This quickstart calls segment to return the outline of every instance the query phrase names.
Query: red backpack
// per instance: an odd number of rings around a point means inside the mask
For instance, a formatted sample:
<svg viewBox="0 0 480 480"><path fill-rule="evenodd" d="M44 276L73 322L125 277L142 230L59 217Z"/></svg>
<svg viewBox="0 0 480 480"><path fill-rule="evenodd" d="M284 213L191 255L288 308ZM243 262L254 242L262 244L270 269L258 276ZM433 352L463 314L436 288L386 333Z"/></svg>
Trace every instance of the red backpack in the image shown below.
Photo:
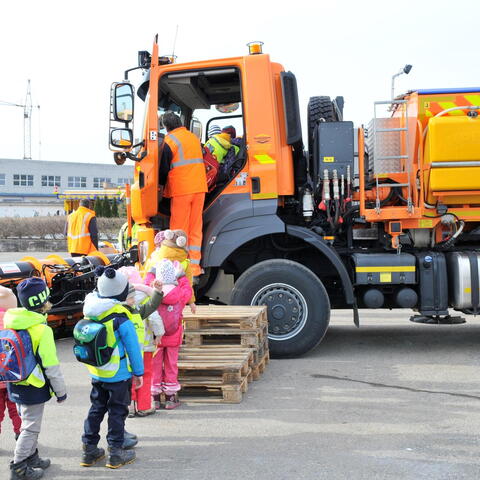
<svg viewBox="0 0 480 480"><path fill-rule="evenodd" d="M206 172L208 191L211 191L215 187L217 179L219 168L219 163L213 155L208 148L202 147L203 157Z"/></svg>

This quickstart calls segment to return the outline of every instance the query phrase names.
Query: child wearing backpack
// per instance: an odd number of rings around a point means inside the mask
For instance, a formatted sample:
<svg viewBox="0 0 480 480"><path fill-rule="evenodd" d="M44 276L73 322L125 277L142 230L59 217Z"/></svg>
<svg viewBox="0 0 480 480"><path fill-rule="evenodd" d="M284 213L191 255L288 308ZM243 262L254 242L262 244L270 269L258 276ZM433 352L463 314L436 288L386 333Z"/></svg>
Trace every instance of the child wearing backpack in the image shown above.
<svg viewBox="0 0 480 480"><path fill-rule="evenodd" d="M105 456L105 450L98 447L100 427L106 413L108 413L108 426L107 441L110 454L105 467L115 469L133 462L136 456L134 451L126 448L136 445L136 438L133 442L131 436L126 436L125 428L133 376L133 383L136 389L142 386L144 370L141 352L131 313L124 305L129 291L129 284L126 276L112 268L97 267L95 272L98 277L97 290L87 295L85 299L83 313L86 318L77 324L74 331L76 343L74 350L77 359L85 363L92 377L91 406L84 424L84 433L82 437L83 451L81 466L89 467ZM84 340L83 344L78 343L82 335ZM101 346L98 350L94 345Z"/></svg>
<svg viewBox="0 0 480 480"><path fill-rule="evenodd" d="M144 357L144 374L142 387L136 390L132 386L131 397L132 399L129 408L129 417L144 417L155 413L155 408L152 408L151 387L152 365L152 356L157 344L160 343L162 337L165 332L163 322L157 310L163 298L162 285L158 280L153 283L153 288L143 284L139 271L133 266L121 267L118 271L125 274L129 280L130 286L125 306L132 314L134 318L134 323L142 352Z"/></svg>
<svg viewBox="0 0 480 480"><path fill-rule="evenodd" d="M45 469L49 467L51 460L39 458L37 447L45 403L50 400L53 393L57 398L57 403L62 403L67 397L65 383L60 369L52 330L47 324L47 312L52 308L49 299L49 288L43 280L37 277L32 277L21 282L17 287L17 294L22 308L11 308L4 315L4 329L11 329L10 348L17 352L16 360L21 357L21 351L26 353L17 364L10 362L10 368L2 374L2 379L7 381L7 387L10 399L17 404L22 421L20 434L17 440L13 459L10 464L11 480L22 479L38 479L42 477ZM22 379L14 383L11 376Z"/></svg>
<svg viewBox="0 0 480 480"><path fill-rule="evenodd" d="M18 414L16 404L11 401L8 396L7 387L5 382L0 382L0 432L1 430L1 423L4 421L5 409L7 409L14 429L15 439L17 439L20 434L21 420ZM17 307L17 300L14 294L10 289L0 286L0 330L4 329L3 318L6 310Z"/></svg>
<svg viewBox="0 0 480 480"><path fill-rule="evenodd" d="M184 308L192 295L192 288L179 261L173 262L167 259L162 259L156 266L156 275L163 285L163 299L158 311L163 320L165 332L153 357L152 394L155 404L155 408L160 408L160 393L164 393L166 397L165 409L174 409L180 405L177 392L181 389L178 380L178 356L183 337L182 317Z"/></svg>

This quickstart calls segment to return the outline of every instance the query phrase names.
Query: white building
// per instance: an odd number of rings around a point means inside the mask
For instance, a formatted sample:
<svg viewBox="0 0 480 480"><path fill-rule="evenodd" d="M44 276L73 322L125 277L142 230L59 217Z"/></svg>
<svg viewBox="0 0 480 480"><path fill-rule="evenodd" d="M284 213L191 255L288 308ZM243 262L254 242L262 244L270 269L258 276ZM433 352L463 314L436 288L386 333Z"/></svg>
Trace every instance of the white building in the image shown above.
<svg viewBox="0 0 480 480"><path fill-rule="evenodd" d="M0 159L0 217L22 217L56 215L62 215L64 211L64 202L56 196L66 190L83 190L102 189L104 183L109 183L119 187L133 180L133 164L125 166L118 166L114 164L80 163L36 160L10 159Z"/></svg>

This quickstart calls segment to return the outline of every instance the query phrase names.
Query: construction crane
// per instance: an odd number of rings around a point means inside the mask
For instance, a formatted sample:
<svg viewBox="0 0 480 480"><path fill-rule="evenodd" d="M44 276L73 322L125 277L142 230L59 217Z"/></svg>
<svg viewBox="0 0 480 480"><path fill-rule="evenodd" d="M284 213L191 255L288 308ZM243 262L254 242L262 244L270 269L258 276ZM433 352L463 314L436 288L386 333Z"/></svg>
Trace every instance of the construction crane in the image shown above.
<svg viewBox="0 0 480 480"><path fill-rule="evenodd" d="M32 159L31 150L31 124L32 112L33 108L40 109L40 105L33 106L31 92L31 84L30 80L28 80L26 96L25 99L24 104L19 104L0 100L0 105L18 107L24 108L24 154L23 159Z"/></svg>

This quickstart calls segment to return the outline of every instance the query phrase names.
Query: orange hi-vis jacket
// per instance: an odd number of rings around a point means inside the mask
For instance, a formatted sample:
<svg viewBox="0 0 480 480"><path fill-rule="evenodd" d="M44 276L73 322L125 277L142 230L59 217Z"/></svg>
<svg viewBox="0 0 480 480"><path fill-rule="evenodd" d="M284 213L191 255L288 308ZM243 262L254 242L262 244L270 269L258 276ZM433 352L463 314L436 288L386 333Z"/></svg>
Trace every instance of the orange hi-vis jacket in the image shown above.
<svg viewBox="0 0 480 480"><path fill-rule="evenodd" d="M184 127L180 127L169 132L165 137L165 141L172 151L172 160L166 186L164 196L169 197L199 193L203 193L208 191L205 169L201 145L198 138Z"/></svg>
<svg viewBox="0 0 480 480"><path fill-rule="evenodd" d="M76 253L86 255L97 250L91 239L89 228L90 221L95 215L94 211L82 206L81 206L69 215L68 220L68 228L67 235L68 251L71 253Z"/></svg>

